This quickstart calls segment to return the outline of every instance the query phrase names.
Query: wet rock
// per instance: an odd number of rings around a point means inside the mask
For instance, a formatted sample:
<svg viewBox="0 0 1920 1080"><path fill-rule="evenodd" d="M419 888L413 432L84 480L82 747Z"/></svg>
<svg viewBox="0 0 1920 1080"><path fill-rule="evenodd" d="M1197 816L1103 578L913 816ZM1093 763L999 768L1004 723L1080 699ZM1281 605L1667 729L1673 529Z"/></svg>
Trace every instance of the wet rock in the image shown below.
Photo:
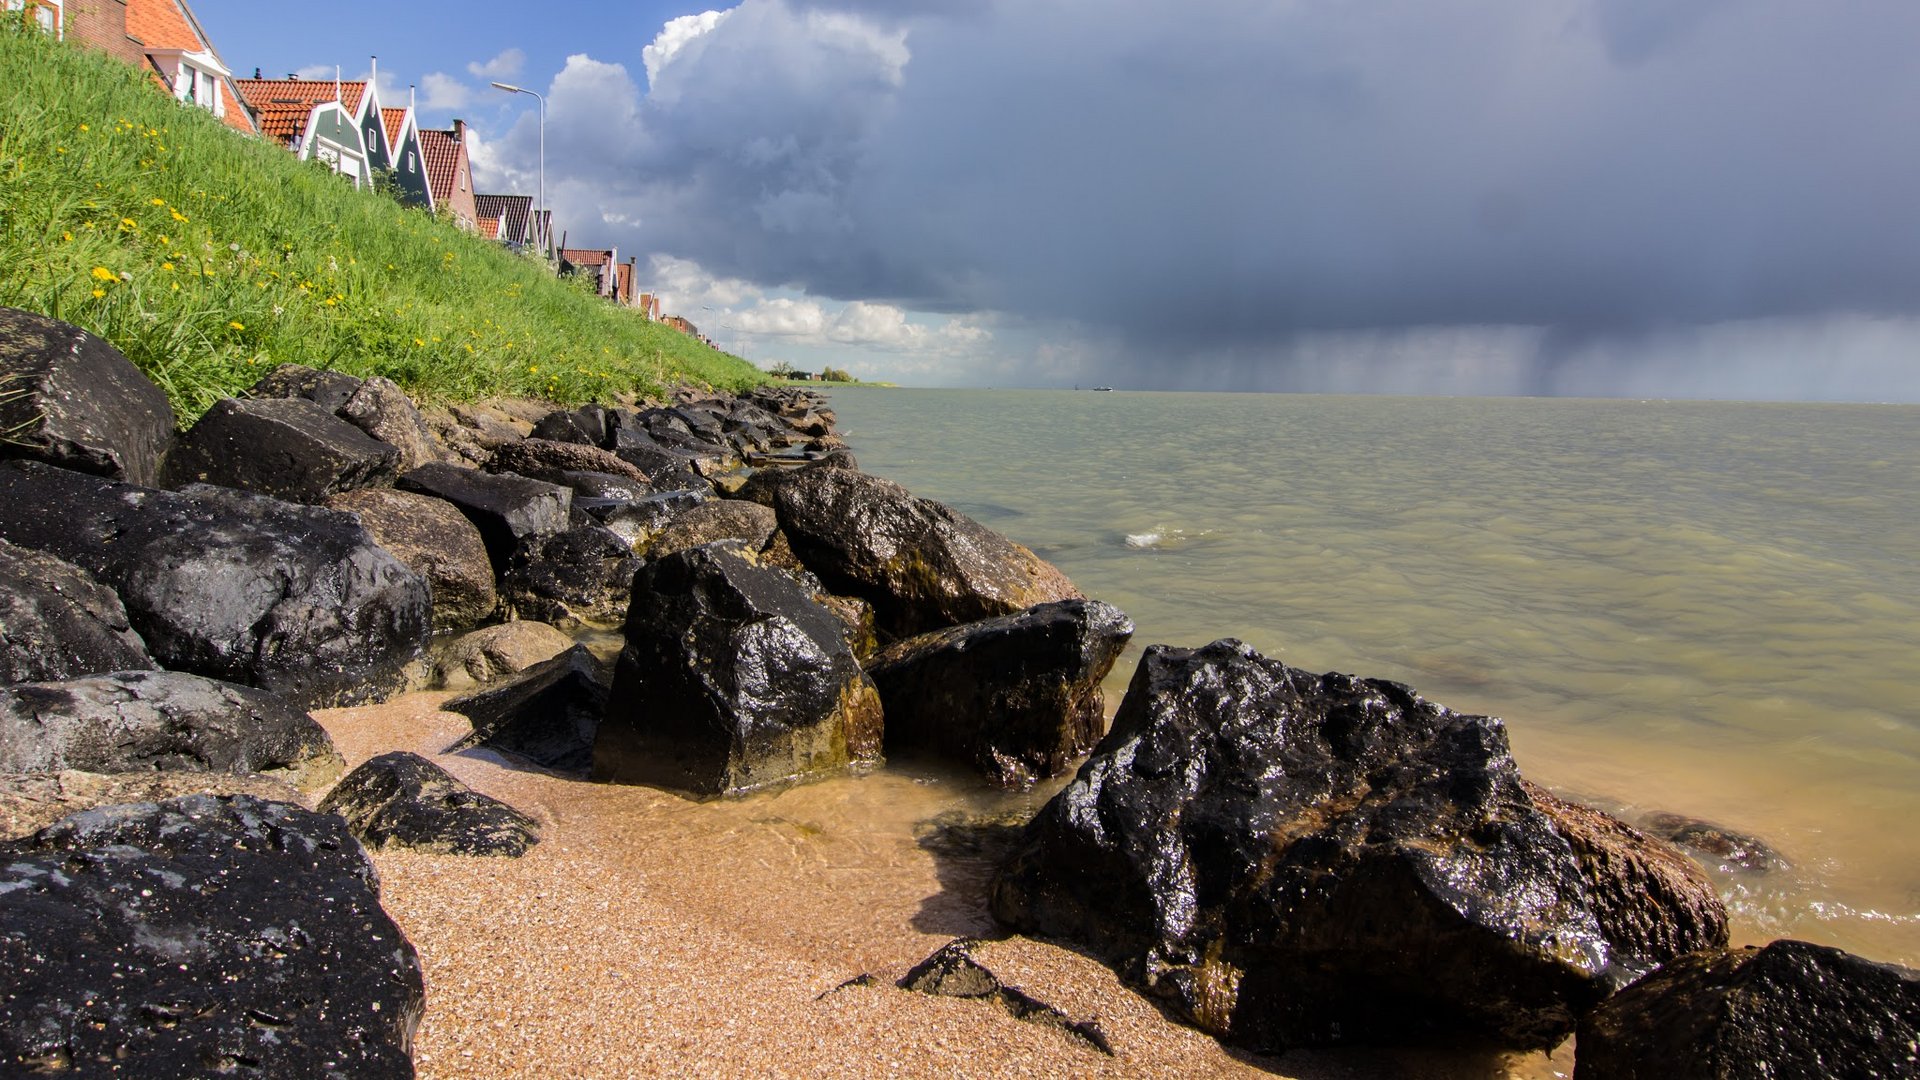
<svg viewBox="0 0 1920 1080"><path fill-rule="evenodd" d="M403 472L442 459L442 455L422 414L401 388L389 379L375 376L365 380L347 400L335 409L336 415L377 440L394 447L398 454L397 469Z"/></svg>
<svg viewBox="0 0 1920 1080"><path fill-rule="evenodd" d="M1203 1029L1256 1050L1348 1042L1412 1042L1480 1038L1515 1048L1549 1048L1563 1039L1579 1016L1635 973L1615 958L1665 960L1610 941L1578 855L1524 790L1499 720L1444 710L1399 684L1293 670L1230 639L1195 650L1149 646L1111 728L1071 783L1037 817L993 888L992 913L1012 929L1081 941L1119 963L1123 975Z"/></svg>
<svg viewBox="0 0 1920 1080"><path fill-rule="evenodd" d="M166 396L113 346L76 326L19 309L0 307L0 435L0 458L24 458L142 485L155 484L174 432L174 417Z"/></svg>
<svg viewBox="0 0 1920 1080"><path fill-rule="evenodd" d="M639 501L655 494L650 484L642 483L620 475L593 471L556 470L537 477L569 488L575 493L576 511L581 500Z"/></svg>
<svg viewBox="0 0 1920 1080"><path fill-rule="evenodd" d="M493 615L498 603L493 567L477 528L454 505L434 497L379 487L330 495L322 502L327 508L354 514L380 546L430 583L433 627L436 631L469 627Z"/></svg>
<svg viewBox="0 0 1920 1080"><path fill-rule="evenodd" d="M284 803L205 795L86 811L0 850L0 971L7 972L0 1018L0 1069L13 1073L98 1076L193 1077L230 1073L289 1078L412 1077L411 1041L425 1005L423 978L415 951L380 906L375 869L340 819Z"/></svg>
<svg viewBox="0 0 1920 1080"><path fill-rule="evenodd" d="M344 763L326 733L307 713L266 692L179 672L131 671L59 682L39 682L0 687L0 772L49 772L69 769L87 772L188 771L274 775L302 789L318 788L337 776Z"/></svg>
<svg viewBox="0 0 1920 1080"><path fill-rule="evenodd" d="M847 646L839 623L784 572L760 566L738 543L729 541L686 550L648 563L637 575L609 707L595 745L594 776L621 782L651 784L701 796L733 794L842 771L878 760L882 746L879 698Z"/></svg>
<svg viewBox="0 0 1920 1080"><path fill-rule="evenodd" d="M299 803L303 795L285 780L266 775L189 772L94 773L75 770L62 770L54 772L0 773L0 841L25 837L73 814L103 806L160 801L193 794L226 795L243 794L267 801Z"/></svg>
<svg viewBox="0 0 1920 1080"><path fill-rule="evenodd" d="M541 481L510 475L496 475L446 464L431 464L401 475L396 484L399 489L439 498L452 504L477 527L496 572L504 572L521 544L530 538L555 533L567 526L572 495L568 489Z"/></svg>
<svg viewBox="0 0 1920 1080"><path fill-rule="evenodd" d="M132 625L164 667L272 690L305 708L374 700L404 686L407 666L420 655L430 629L427 582L383 550L353 516L208 486L177 493L140 488L29 462L0 463L0 538L59 556L83 568L121 595Z"/></svg>
<svg viewBox="0 0 1920 1080"><path fill-rule="evenodd" d="M573 646L559 655L530 667L509 680L482 691L447 702L442 708L469 717L474 731L454 745L454 750L481 746L517 755L556 772L585 775L593 765L595 738L608 702L608 685L600 665L584 646Z"/></svg>
<svg viewBox="0 0 1920 1080"><path fill-rule="evenodd" d="M923 750L963 762L996 785L1018 787L1063 771L1098 740L1104 727L1104 700L1099 686L1131 636L1134 626L1121 610L1097 601L1071 600L1039 605L1021 613L930 632L885 647L866 665L886 711L886 751Z"/></svg>
<svg viewBox="0 0 1920 1080"><path fill-rule="evenodd" d="M505 676L523 671L563 653L574 645L573 639L556 628L542 622L517 620L480 629L465 635L440 650L433 667L433 684L440 688L458 690L491 683Z"/></svg>
<svg viewBox="0 0 1920 1080"><path fill-rule="evenodd" d="M711 500L691 507L677 514L655 534L642 550L647 556L657 558L682 550L725 539L739 539L748 550L758 552L765 549L777 528L777 517L770 508L738 500Z"/></svg>
<svg viewBox="0 0 1920 1080"><path fill-rule="evenodd" d="M1696 864L1677 849L1601 811L1564 800L1523 779L1522 786L1537 808L1550 817L1556 831L1567 841L1579 863L1591 906L1613 951L1613 965L1636 976L1675 956L1704 949L1724 948L1728 940L1728 913L1712 884Z"/></svg>
<svg viewBox="0 0 1920 1080"><path fill-rule="evenodd" d="M1790 864L1763 840L1714 823L1669 812L1656 812L1645 816L1641 823L1648 833L1678 845L1726 873L1765 874L1790 868Z"/></svg>
<svg viewBox="0 0 1920 1080"><path fill-rule="evenodd" d="M53 680L124 670L149 669L156 667L139 635L131 629L125 608L116 594L78 567L56 557L22 548L0 540L0 684Z"/></svg>
<svg viewBox="0 0 1920 1080"><path fill-rule="evenodd" d="M335 492L391 484L397 473L398 451L305 399L228 399L216 403L179 441L168 458L165 473L167 486L178 487L198 482L247 491L291 502L314 503Z"/></svg>
<svg viewBox="0 0 1920 1080"><path fill-rule="evenodd" d="M359 841L374 850L409 849L441 854L518 857L539 840L539 827L533 819L504 803L471 789L433 762L410 752L391 752L371 759L349 773L319 804L318 812L339 814Z"/></svg>
<svg viewBox="0 0 1920 1080"><path fill-rule="evenodd" d="M1017 1019L1062 1031L1101 1053L1112 1056L1115 1051L1096 1021L1075 1021L1055 1007L1036 1000L1017 987L1007 986L973 954L980 943L972 939L956 939L921 962L897 982L898 988L931 995L992 1002Z"/></svg>
<svg viewBox="0 0 1920 1080"><path fill-rule="evenodd" d="M641 563L630 544L613 531L598 525L585 525L524 541L501 580L501 594L516 616L566 627L613 627L624 617L635 574Z"/></svg>
<svg viewBox="0 0 1920 1080"><path fill-rule="evenodd" d="M362 388L363 380L335 371L315 369L304 365L287 363L280 365L259 380L246 392L245 397L257 399L278 399L299 398L318 404L328 413L337 413Z"/></svg>
<svg viewBox="0 0 1920 1080"><path fill-rule="evenodd" d="M836 593L859 596L873 604L878 625L884 633L900 637L1016 612L1050 601L1080 597L1064 575L1030 551L940 503L915 497L897 484L846 469L809 467L785 475L769 496L794 553Z"/></svg>
<svg viewBox="0 0 1920 1080"><path fill-rule="evenodd" d="M647 431L629 426L615 427L612 440L608 447L616 456L645 473L656 487L662 490L687 489L706 491L711 488L703 471L697 465L698 455L683 450L662 445Z"/></svg>
<svg viewBox="0 0 1920 1080"><path fill-rule="evenodd" d="M603 449L611 441L611 412L604 407L596 404L590 404L571 411L562 410L550 413L535 424L530 437L534 439L580 444Z"/></svg>
<svg viewBox="0 0 1920 1080"><path fill-rule="evenodd" d="M641 494L650 494L653 490L645 473L611 453L591 445L532 438L502 446L491 455L485 467L489 473L509 473L569 486L568 481L560 478L568 474L585 472L610 475L624 480Z"/></svg>
<svg viewBox="0 0 1920 1080"><path fill-rule="evenodd" d="M1909 1077L1920 1069L1920 971L1865 960L1833 948L1782 939L1763 948L1699 953L1676 960L1615 996L1584 1020L1579 1031L1575 1080L1728 1080L1750 1077Z"/></svg>
<svg viewBox="0 0 1920 1080"><path fill-rule="evenodd" d="M575 501L575 524L598 524L612 531L637 550L647 548L657 534L680 515L708 500L703 490L680 489L665 491L636 500L580 499Z"/></svg>

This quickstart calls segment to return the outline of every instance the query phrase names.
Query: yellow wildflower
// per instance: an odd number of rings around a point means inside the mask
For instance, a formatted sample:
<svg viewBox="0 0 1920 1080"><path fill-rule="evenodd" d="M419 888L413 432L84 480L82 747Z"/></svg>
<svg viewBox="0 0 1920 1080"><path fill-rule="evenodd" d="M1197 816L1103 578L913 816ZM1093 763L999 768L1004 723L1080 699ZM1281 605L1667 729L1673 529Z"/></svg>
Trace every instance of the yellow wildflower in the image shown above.
<svg viewBox="0 0 1920 1080"><path fill-rule="evenodd" d="M92 292L93 297L97 298L104 297L105 293L103 289L95 288Z"/></svg>
<svg viewBox="0 0 1920 1080"><path fill-rule="evenodd" d="M95 266L91 272L92 277L98 280L105 281L112 281L117 280L117 275L109 269L103 266Z"/></svg>
<svg viewBox="0 0 1920 1080"><path fill-rule="evenodd" d="M79 125L79 130L82 132L90 131L90 126L84 122Z"/></svg>
<svg viewBox="0 0 1920 1080"><path fill-rule="evenodd" d="M412 340L417 347L423 347L427 344L423 339L416 337Z"/></svg>
<svg viewBox="0 0 1920 1080"><path fill-rule="evenodd" d="M175 268L175 264L170 261L162 262L161 269L165 271L173 271Z"/></svg>
<svg viewBox="0 0 1920 1080"><path fill-rule="evenodd" d="M73 235L71 231L63 232L63 240L66 242L72 242L73 239Z"/></svg>
<svg viewBox="0 0 1920 1080"><path fill-rule="evenodd" d="M185 222L189 221L189 218L181 213L176 209L172 209L171 212L172 219L181 222Z"/></svg>
<svg viewBox="0 0 1920 1080"><path fill-rule="evenodd" d="M234 321L230 321L228 325L233 329L238 331L246 329L245 328L244 324L236 320Z"/></svg>
<svg viewBox="0 0 1920 1080"><path fill-rule="evenodd" d="M165 205L165 200L159 197L150 198L150 205L159 206Z"/></svg>

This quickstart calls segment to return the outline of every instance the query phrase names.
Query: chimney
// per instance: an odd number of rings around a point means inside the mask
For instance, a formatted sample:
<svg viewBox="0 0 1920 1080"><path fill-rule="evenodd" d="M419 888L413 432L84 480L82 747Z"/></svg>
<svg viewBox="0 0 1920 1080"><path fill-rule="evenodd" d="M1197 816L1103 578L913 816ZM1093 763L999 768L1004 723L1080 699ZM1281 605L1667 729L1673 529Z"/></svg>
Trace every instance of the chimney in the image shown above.
<svg viewBox="0 0 1920 1080"><path fill-rule="evenodd" d="M456 144L463 143L465 124L462 119L456 118L452 120L452 139Z"/></svg>
<svg viewBox="0 0 1920 1080"><path fill-rule="evenodd" d="M370 56L370 70L368 78L368 90L369 96L377 96L378 75L377 74L377 56Z"/></svg>
<svg viewBox="0 0 1920 1080"><path fill-rule="evenodd" d="M411 110L415 108L415 97L416 87L412 84L409 85L409 109Z"/></svg>

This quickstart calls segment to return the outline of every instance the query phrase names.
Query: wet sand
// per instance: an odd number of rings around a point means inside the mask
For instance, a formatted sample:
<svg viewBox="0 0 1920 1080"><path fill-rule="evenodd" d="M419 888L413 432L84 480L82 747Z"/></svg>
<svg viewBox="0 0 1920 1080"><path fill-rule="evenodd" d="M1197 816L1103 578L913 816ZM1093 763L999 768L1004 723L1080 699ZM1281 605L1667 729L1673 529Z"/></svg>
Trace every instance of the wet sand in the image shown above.
<svg viewBox="0 0 1920 1080"><path fill-rule="evenodd" d="M442 753L469 729L465 718L437 709L449 694L420 692L379 706L315 712L351 765L400 748L428 756L475 788L532 814L543 824L543 841L520 860L375 852L385 906L421 953L429 1001L414 1049L422 1078L737 1076L1141 1077L1466 1078L1565 1076L1572 1071L1568 1046L1553 1056L1411 1051L1298 1052L1270 1059L1234 1050L1170 1020L1098 962L1068 949L1019 937L994 942L978 954L1002 979L1079 1020L1096 1019L1117 1053L1110 1058L1059 1031L1015 1020L991 1004L932 997L894 989L893 981L954 936L997 935L983 905L992 857L928 823L959 808L978 814L1021 813L1046 795L994 796L962 781L905 766L728 802L697 803L651 789L584 783L509 765L487 752ZM876 976L870 986L834 989L862 973Z"/></svg>

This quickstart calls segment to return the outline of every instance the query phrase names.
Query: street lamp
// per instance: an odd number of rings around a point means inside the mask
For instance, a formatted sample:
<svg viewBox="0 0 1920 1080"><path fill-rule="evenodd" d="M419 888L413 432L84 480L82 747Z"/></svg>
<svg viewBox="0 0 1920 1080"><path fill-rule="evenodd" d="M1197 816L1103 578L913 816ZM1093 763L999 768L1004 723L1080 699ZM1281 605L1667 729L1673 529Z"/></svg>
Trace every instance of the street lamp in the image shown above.
<svg viewBox="0 0 1920 1080"><path fill-rule="evenodd" d="M493 87L507 92L530 95L536 98L539 108L539 165L535 230L550 234L550 225L544 218L544 97L537 92L515 85L496 81L491 83ZM544 246L543 257L551 257L550 235L543 235L540 239Z"/></svg>

